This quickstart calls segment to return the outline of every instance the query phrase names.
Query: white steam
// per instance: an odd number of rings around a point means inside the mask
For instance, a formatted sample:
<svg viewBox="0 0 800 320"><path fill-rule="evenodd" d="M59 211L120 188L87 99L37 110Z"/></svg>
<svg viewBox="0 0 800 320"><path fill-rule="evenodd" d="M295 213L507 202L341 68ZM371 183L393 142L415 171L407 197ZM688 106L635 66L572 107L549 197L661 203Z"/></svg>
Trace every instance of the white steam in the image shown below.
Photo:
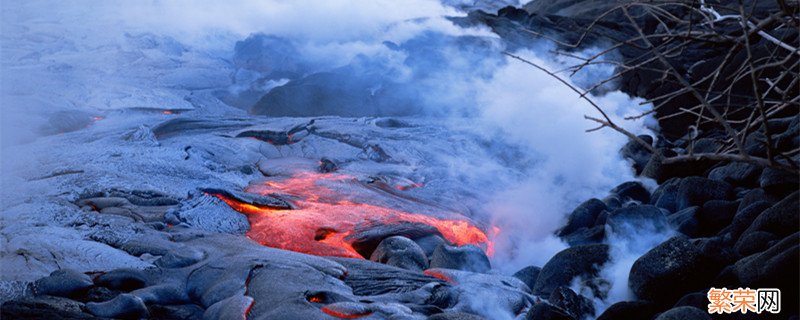
<svg viewBox="0 0 800 320"><path fill-rule="evenodd" d="M525 178L505 192L501 192L489 206L505 236L498 239L498 259L503 260L503 266L512 269L532 264L542 266L553 254L567 247L553 236L554 231L564 224L566 215L580 202L593 197L601 197L619 183L634 179L631 167L617 152L626 141L625 137L609 129L588 133L584 131L595 124L586 120L583 115L600 116L594 108L570 89L550 76L524 63L515 60L498 69L491 81L478 88L482 122L503 131L507 138L526 147L536 160ZM637 101L619 92L612 92L600 97L589 95L616 123L623 124L634 133L644 133L644 123L626 121L621 118L639 113L643 108ZM564 68L559 62L545 60L530 52L520 52L521 57L552 70ZM612 68L593 71L608 76Z"/></svg>

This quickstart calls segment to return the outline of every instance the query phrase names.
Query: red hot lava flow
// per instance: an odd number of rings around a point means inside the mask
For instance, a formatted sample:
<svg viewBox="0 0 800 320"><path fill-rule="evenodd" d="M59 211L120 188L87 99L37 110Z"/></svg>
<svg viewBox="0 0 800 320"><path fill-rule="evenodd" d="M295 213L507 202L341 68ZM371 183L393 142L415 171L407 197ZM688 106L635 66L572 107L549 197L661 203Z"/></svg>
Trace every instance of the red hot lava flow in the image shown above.
<svg viewBox="0 0 800 320"><path fill-rule="evenodd" d="M431 226L438 230L444 238L457 245L474 244L485 249L488 255L493 255L493 244L486 233L466 219L443 219L419 213L408 212L377 205L356 202L347 197L348 192L366 190L364 185L351 176L341 174L302 172L281 180L269 180L249 186L245 191L251 193L266 195L274 194L291 200L294 209L280 209L259 207L245 203L220 195L213 195L224 201L234 209L247 215L251 228L247 236L265 246L323 256L335 256L363 258L353 247L353 239L348 238L354 231L367 229L371 226L388 225L396 223L417 223Z"/></svg>

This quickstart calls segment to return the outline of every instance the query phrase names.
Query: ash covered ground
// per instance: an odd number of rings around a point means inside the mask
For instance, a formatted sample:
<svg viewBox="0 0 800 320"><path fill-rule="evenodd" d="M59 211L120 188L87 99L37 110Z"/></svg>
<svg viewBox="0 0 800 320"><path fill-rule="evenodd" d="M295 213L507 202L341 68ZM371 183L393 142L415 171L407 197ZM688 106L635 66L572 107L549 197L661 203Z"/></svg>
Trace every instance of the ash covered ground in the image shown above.
<svg viewBox="0 0 800 320"><path fill-rule="evenodd" d="M775 275L791 269L798 228L779 227L797 219L796 178L737 167L695 177L638 176L653 156L628 144L625 137L612 132L584 133L591 108L556 80L502 54L506 50L556 69L566 65L568 58L552 56L553 44L507 30L524 14L503 1L434 1L355 3L209 3L111 4L92 1L57 5L36 2L2 3L2 204L0 216L0 296L3 318L305 319L560 319L654 317L676 305L672 316L706 312L696 296L706 285L702 276L727 283L772 284ZM591 94L615 120L641 113L648 105L617 90L614 83ZM660 137L657 123L648 117L624 123L631 132ZM614 68L598 65L574 75L578 86L612 73ZM748 247L724 236L725 232L758 238L761 243ZM661 258L674 255L675 269L656 273ZM790 143L798 122L789 117L781 125ZM655 287L673 280L682 283L660 295ZM684 277L685 270L705 266L709 274ZM753 264L759 257L773 262L765 272Z"/></svg>

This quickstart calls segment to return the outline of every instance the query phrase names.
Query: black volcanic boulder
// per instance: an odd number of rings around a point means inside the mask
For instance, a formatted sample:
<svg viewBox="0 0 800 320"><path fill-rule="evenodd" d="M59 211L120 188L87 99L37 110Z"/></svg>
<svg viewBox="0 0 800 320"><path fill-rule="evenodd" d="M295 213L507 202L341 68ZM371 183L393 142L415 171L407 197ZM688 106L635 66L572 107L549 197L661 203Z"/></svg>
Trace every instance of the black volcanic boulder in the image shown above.
<svg viewBox="0 0 800 320"><path fill-rule="evenodd" d="M678 186L676 202L676 209L679 210L692 206L701 205L710 200L727 200L732 196L733 192L731 185L726 182L699 177L686 177L681 180Z"/></svg>
<svg viewBox="0 0 800 320"><path fill-rule="evenodd" d="M481 316L469 313L463 312L447 312L435 314L427 318L427 320L485 320L486 318Z"/></svg>
<svg viewBox="0 0 800 320"><path fill-rule="evenodd" d="M668 220L675 230L689 237L698 237L701 233L701 226L698 217L699 207L692 207L686 208L670 215L669 214Z"/></svg>
<svg viewBox="0 0 800 320"><path fill-rule="evenodd" d="M575 320L576 318L572 317L565 311L556 306L546 303L537 303L531 308L525 316L525 320Z"/></svg>
<svg viewBox="0 0 800 320"><path fill-rule="evenodd" d="M583 227L561 238L571 246L579 245L588 244L602 243L605 236L605 228L604 222L589 228Z"/></svg>
<svg viewBox="0 0 800 320"><path fill-rule="evenodd" d="M567 224L559 231L559 235L563 237L572 233L581 228L587 228L592 226L601 212L607 209L605 203L598 199L594 198L584 202L574 209L568 217Z"/></svg>
<svg viewBox="0 0 800 320"><path fill-rule="evenodd" d="M707 266L707 270L708 274L713 274L736 261L739 258L736 254L734 249L729 242L722 237L710 237L706 238L690 239L691 242L701 253Z"/></svg>
<svg viewBox="0 0 800 320"><path fill-rule="evenodd" d="M787 172L782 170L771 168L765 168L759 178L759 186L770 193L778 195L784 195L796 190L797 190L800 183L800 178L797 173L791 172Z"/></svg>
<svg viewBox="0 0 800 320"><path fill-rule="evenodd" d="M469 244L456 247L443 244L437 247L431 255L430 264L430 268L441 268L468 271L482 273L487 272L491 270L491 266L487 256L482 249L474 245Z"/></svg>
<svg viewBox="0 0 800 320"><path fill-rule="evenodd" d="M600 267L608 261L609 253L609 247L605 244L592 244L588 245L581 245L568 248L558 253L545 264L542 269L532 290L534 294L542 296L548 296L560 286L568 286L575 277L593 278L597 276Z"/></svg>
<svg viewBox="0 0 800 320"><path fill-rule="evenodd" d="M633 140L629 140L629 142L624 145L620 152L623 158L629 159L632 163L636 174L640 174L645 167L649 161L651 156L651 152L646 148L637 142ZM653 141L653 137L646 135L640 135L639 138L648 143L652 145Z"/></svg>
<svg viewBox="0 0 800 320"><path fill-rule="evenodd" d="M760 168L751 164L739 162L735 162L715 168L709 173L708 177L713 180L724 181L735 186L754 186L757 184L757 180L761 172Z"/></svg>
<svg viewBox="0 0 800 320"><path fill-rule="evenodd" d="M746 257L736 262L732 268L742 287L759 288L780 288L782 297L797 297L800 293L797 285L800 281L800 275L797 271L800 267L800 231L786 237L763 252ZM798 300L791 298L783 298L781 310L798 310Z"/></svg>
<svg viewBox="0 0 800 320"><path fill-rule="evenodd" d="M628 201L630 200L639 202L644 204L649 203L651 197L650 193L640 182L636 181L631 181L620 184L613 189L612 188L611 193L615 194L624 201Z"/></svg>
<svg viewBox="0 0 800 320"><path fill-rule="evenodd" d="M655 320L682 320L686 319L699 320L710 320L711 318L707 311L698 309L694 307L688 306L683 306L674 308L660 314Z"/></svg>
<svg viewBox="0 0 800 320"><path fill-rule="evenodd" d="M588 316L594 316L595 310L592 301L587 298L576 293L568 287L564 286L560 286L551 294L548 300L550 303L560 308L575 319L583 319Z"/></svg>
<svg viewBox="0 0 800 320"><path fill-rule="evenodd" d="M650 319L658 312L658 308L653 302L637 300L638 301L624 301L616 303L607 308L602 314L597 317L597 320L637 319Z"/></svg>
<svg viewBox="0 0 800 320"><path fill-rule="evenodd" d="M755 219L764 211L772 206L771 202L763 201L757 201L746 207L740 207L736 214L734 216L733 220L730 225L730 229L731 235L734 240L739 238L752 224Z"/></svg>
<svg viewBox="0 0 800 320"><path fill-rule="evenodd" d="M703 235L713 235L731 223L736 213L739 203L738 201L716 200L712 200L703 204L701 209L698 214L699 221L703 228Z"/></svg>
<svg viewBox="0 0 800 320"><path fill-rule="evenodd" d="M86 304L86 308L93 314L100 317L124 319L138 319L146 317L149 315L148 309L140 298L131 294L121 294L111 300L103 302L90 302Z"/></svg>
<svg viewBox="0 0 800 320"><path fill-rule="evenodd" d="M414 270L421 271L427 269L428 263L425 253L419 245L410 239L400 236L395 236L383 239L372 254L369 260L409 270Z"/></svg>
<svg viewBox="0 0 800 320"><path fill-rule="evenodd" d="M672 303L686 292L697 290L704 287L712 278L715 274L708 274L706 263L701 251L694 246L686 236L676 236L664 242L647 252L634 262L629 275L629 286L640 299Z"/></svg>
<svg viewBox="0 0 800 320"><path fill-rule="evenodd" d="M729 200L733 195L733 188L727 182L709 179L701 177L692 176L684 178L675 178L668 180L660 186L653 194L651 203L661 208L674 212L693 206L701 206L706 202L712 200Z"/></svg>
<svg viewBox="0 0 800 320"><path fill-rule="evenodd" d="M430 257L439 245L445 244L447 243L445 239L438 235L434 234L413 239L414 242L422 248L425 253L426 257Z"/></svg>
<svg viewBox="0 0 800 320"><path fill-rule="evenodd" d="M657 207L665 209L671 212L676 212L677 205L676 204L678 187L680 183L681 179L679 178L672 178L660 184L658 188L652 193L650 204L657 206Z"/></svg>
<svg viewBox="0 0 800 320"><path fill-rule="evenodd" d="M514 273L513 276L519 279L524 283L530 288L533 288L540 273L542 269L536 266L527 266Z"/></svg>
<svg viewBox="0 0 800 320"><path fill-rule="evenodd" d="M82 303L62 297L50 296L45 295L14 300L4 302L0 308L0 318L5 319L98 319L86 311Z"/></svg>
<svg viewBox="0 0 800 320"><path fill-rule="evenodd" d="M147 277L143 271L138 269L123 268L110 271L98 277L95 281L97 285L116 290L126 291L126 292L145 287Z"/></svg>
<svg viewBox="0 0 800 320"><path fill-rule="evenodd" d="M678 308L676 307L681 307L686 306L698 308L706 308L709 302L707 295L707 290L701 290L701 291L689 293L685 295L678 300L673 307Z"/></svg>
<svg viewBox="0 0 800 320"><path fill-rule="evenodd" d="M800 231L786 237L763 252L746 257L736 262L734 266L735 272L741 283L741 284L752 288L757 287L781 288L785 297L791 296L797 292L798 274L797 270L800 270Z"/></svg>
<svg viewBox="0 0 800 320"><path fill-rule="evenodd" d="M800 224L800 196L800 192L795 192L761 213L743 233L743 235L756 231L762 231L771 232L779 237L783 237L797 231Z"/></svg>
<svg viewBox="0 0 800 320"><path fill-rule="evenodd" d="M610 228L613 233L621 236L634 237L642 232L651 233L656 233L664 231L669 228L669 224L667 218L663 211L657 207L650 205L634 205L632 206L624 207L616 210L609 214L606 223Z"/></svg>
<svg viewBox="0 0 800 320"><path fill-rule="evenodd" d="M769 248L770 244L780 239L778 237L771 233L763 231L756 231L745 234L737 241L734 248L737 254L744 257L763 251Z"/></svg>
<svg viewBox="0 0 800 320"><path fill-rule="evenodd" d="M55 271L54 271L48 276L38 280L33 283L33 289L36 294L41 295L48 295L65 297L69 297L73 295L78 294L87 290L93 285L91 278L87 275L77 271L69 269L60 269Z"/></svg>

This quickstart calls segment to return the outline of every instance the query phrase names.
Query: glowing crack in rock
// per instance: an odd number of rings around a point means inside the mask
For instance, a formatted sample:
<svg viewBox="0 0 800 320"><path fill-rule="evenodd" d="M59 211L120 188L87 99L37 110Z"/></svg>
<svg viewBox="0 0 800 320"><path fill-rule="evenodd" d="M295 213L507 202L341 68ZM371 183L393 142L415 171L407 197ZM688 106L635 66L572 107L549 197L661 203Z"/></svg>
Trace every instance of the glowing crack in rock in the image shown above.
<svg viewBox="0 0 800 320"><path fill-rule="evenodd" d="M454 213L447 213L458 218L448 219L440 218L425 214L404 211L380 205L365 203L357 198L374 191L350 175L329 173L301 172L282 179L269 179L245 188L246 192L263 195L276 195L291 202L294 209L289 209L262 207L241 202L235 199L218 194L213 195L222 200L235 210L247 215L251 227L247 234L249 238L265 246L323 256L335 256L363 258L353 246L355 240L352 236L355 232L368 230L372 227L402 223L423 224L435 228L445 239L456 245L474 244L484 249L489 255L493 255L493 243L486 233L464 217ZM492 228L493 233L497 232L497 228Z"/></svg>

